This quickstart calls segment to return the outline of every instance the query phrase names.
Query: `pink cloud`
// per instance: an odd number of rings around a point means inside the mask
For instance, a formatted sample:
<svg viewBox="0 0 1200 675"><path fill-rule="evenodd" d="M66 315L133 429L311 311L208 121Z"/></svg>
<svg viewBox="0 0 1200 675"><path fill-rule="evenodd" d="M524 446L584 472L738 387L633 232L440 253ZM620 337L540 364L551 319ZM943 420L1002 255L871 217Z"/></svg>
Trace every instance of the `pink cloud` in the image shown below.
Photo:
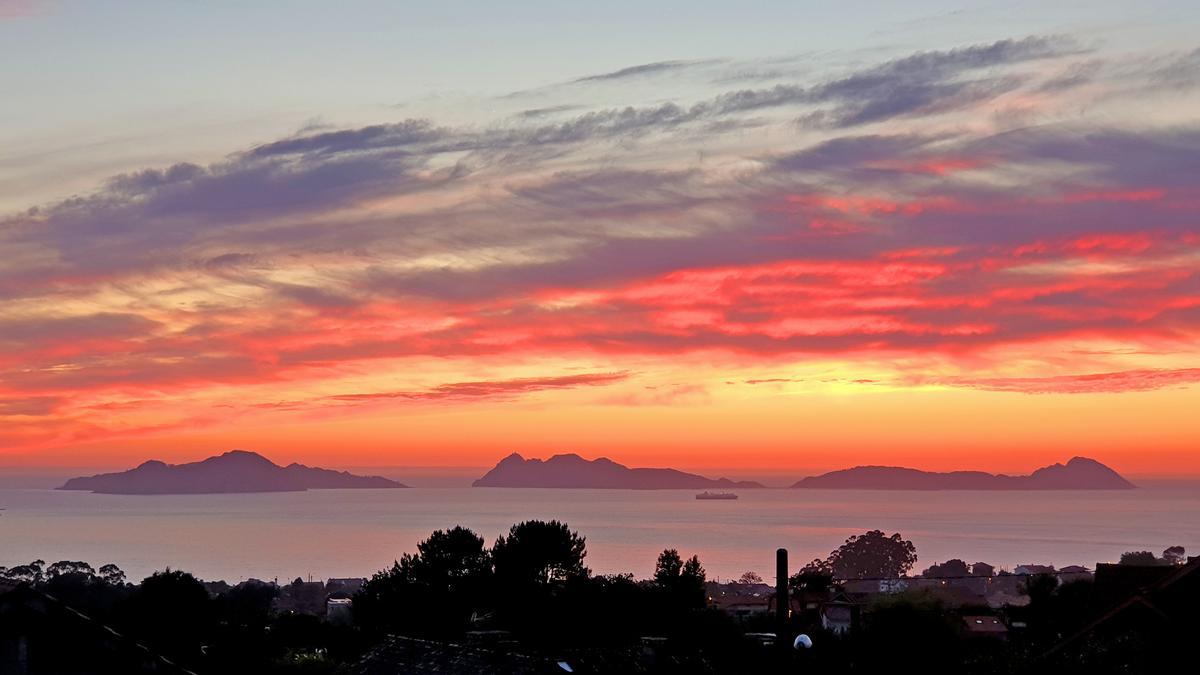
<svg viewBox="0 0 1200 675"><path fill-rule="evenodd" d="M343 394L326 397L330 400L355 403L397 399L421 401L432 401L450 399L504 398L541 391L613 384L628 379L630 375L624 372L594 373L560 376L522 378L498 380L448 383L426 390L394 392L378 392L358 394Z"/></svg>
<svg viewBox="0 0 1200 675"><path fill-rule="evenodd" d="M918 384L937 384L993 391L1026 393L1031 394L1064 394L1115 393L1148 391L1171 387L1191 385L1200 381L1200 368L1178 369L1145 369L1114 372L1042 377L982 377L978 378L962 377L929 379L913 378L910 382Z"/></svg>
<svg viewBox="0 0 1200 675"><path fill-rule="evenodd" d="M0 0L0 20L21 18L35 13L42 10L45 4L45 0Z"/></svg>

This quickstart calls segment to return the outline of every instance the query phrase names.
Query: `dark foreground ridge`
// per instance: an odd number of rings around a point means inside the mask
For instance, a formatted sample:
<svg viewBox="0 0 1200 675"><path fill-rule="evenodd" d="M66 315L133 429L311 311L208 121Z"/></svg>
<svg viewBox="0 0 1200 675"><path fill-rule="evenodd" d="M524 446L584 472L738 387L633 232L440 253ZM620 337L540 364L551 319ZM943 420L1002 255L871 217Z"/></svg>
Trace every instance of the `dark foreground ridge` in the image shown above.
<svg viewBox="0 0 1200 675"><path fill-rule="evenodd" d="M81 490L111 494L189 494L305 491L311 489L388 488L408 487L393 480L377 476L362 476L292 463L284 468L253 452L235 450L197 462L173 465L155 460L148 461L131 470L70 479L59 490Z"/></svg>
<svg viewBox="0 0 1200 675"><path fill-rule="evenodd" d="M606 458L587 460L576 454L563 454L555 455L546 460L524 458L516 452L502 460L485 475L473 483L473 487L572 488L615 489L643 489L762 488L760 483L749 481L733 481L727 478L713 479L668 468L630 468Z"/></svg>
<svg viewBox="0 0 1200 675"><path fill-rule="evenodd" d="M1026 476L1013 476L976 471L928 472L909 468L878 466L861 466L805 478L794 484L794 488L890 490L1098 490L1131 489L1136 486L1102 463L1088 458L1076 457L1064 464L1058 463L1041 468Z"/></svg>

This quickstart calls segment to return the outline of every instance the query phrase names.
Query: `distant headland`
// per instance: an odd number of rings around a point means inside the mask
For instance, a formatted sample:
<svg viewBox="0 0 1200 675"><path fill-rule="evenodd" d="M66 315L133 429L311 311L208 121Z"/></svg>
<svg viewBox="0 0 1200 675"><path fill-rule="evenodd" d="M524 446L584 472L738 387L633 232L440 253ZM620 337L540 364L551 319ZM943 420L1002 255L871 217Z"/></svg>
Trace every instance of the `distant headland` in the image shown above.
<svg viewBox="0 0 1200 675"><path fill-rule="evenodd" d="M408 486L380 476L358 476L348 473L296 464L281 466L254 452L235 450L197 462L173 465L152 459L128 471L73 478L67 481L59 490L77 490L111 494L201 494L224 493L288 492L315 489L400 488Z"/></svg>
<svg viewBox="0 0 1200 675"><path fill-rule="evenodd" d="M1132 489L1136 486L1102 463L1088 458L1074 457L1065 464L1058 463L1038 469L1029 475L1015 476L988 473L980 471L929 472L909 468L880 466L861 466L804 478L793 485L792 488L891 490L1099 490Z"/></svg>
<svg viewBox="0 0 1200 675"><path fill-rule="evenodd" d="M631 468L603 457L593 460L587 460L576 454L557 454L546 460L526 459L515 452L502 460L482 477L472 483L474 487L628 489L648 490L663 489L746 488L762 488L762 484L750 481L735 481L725 478L714 479L669 468Z"/></svg>

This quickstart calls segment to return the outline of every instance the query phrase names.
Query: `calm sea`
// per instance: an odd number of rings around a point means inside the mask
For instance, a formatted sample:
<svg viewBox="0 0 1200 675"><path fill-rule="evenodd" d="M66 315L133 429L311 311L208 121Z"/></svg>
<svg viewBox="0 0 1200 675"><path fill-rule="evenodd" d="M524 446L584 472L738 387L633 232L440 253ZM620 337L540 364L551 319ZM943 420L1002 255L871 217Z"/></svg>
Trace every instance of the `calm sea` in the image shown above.
<svg viewBox="0 0 1200 675"><path fill-rule="evenodd" d="M489 543L513 523L528 518L562 519L587 537L589 564L596 573L631 572L642 578L651 574L657 553L667 546L700 556L711 577L730 578L752 569L768 577L777 547L789 548L794 566L828 553L848 535L874 528L900 532L916 544L922 565L954 557L1006 566L1023 563L1084 564L1115 560L1125 550L1145 549L1158 552L1170 545L1184 545L1194 555L1200 553L1200 487L1176 484L1119 492L891 492L766 489L741 491L738 501L696 501L692 491L658 491L423 488L389 490L338 490L249 495L121 496L47 490L0 490L0 565L12 566L38 558L51 562L63 559L118 564L135 580L166 566L191 571L204 579L364 577L389 564L434 529L461 524L482 533Z"/></svg>

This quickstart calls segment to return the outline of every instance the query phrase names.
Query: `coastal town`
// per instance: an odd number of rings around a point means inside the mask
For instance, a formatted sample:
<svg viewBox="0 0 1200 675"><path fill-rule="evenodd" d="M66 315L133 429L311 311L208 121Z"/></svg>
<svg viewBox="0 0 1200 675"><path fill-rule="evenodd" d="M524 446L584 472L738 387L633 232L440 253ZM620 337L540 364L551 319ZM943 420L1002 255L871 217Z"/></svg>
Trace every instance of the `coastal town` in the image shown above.
<svg viewBox="0 0 1200 675"><path fill-rule="evenodd" d="M593 575L584 565L585 539L560 522L526 521L488 548L477 535L463 528L434 532L418 549L372 577L286 580L204 581L170 568L131 585L117 566L64 561L49 565L41 561L0 570L0 673L364 673L751 673L820 665L821 672L848 672L879 666L879 651L912 639L926 641L925 672L1038 672L1051 667L1067 673L1137 672L1172 655L1174 637L1195 628L1195 606L1200 597L1200 557L1187 557L1184 547L1124 553L1119 561L1059 567L1031 562L1008 569L954 559L914 571L915 545L898 535L874 530L852 537L827 558L791 568L786 549L779 549L773 579L750 570L733 580L709 579L699 558L664 549L651 579L638 580L629 575Z"/></svg>

